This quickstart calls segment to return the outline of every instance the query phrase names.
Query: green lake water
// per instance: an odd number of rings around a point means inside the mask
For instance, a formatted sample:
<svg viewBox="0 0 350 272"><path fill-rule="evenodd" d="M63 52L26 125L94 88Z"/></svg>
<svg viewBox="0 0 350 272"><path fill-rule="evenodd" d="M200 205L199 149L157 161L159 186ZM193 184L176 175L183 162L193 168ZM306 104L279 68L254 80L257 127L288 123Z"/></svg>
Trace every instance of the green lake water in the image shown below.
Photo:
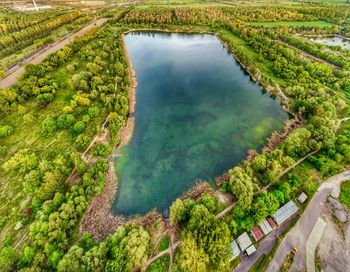
<svg viewBox="0 0 350 272"><path fill-rule="evenodd" d="M147 32L133 32L126 36L126 45L135 70L138 83L136 96L135 125L133 136L129 144L121 150L117 150L116 169L120 184L113 208L115 213L127 216L146 213L153 208L165 213L172 202L198 180L213 181L216 177L237 164L245 158L248 149L261 147L273 130L280 130L288 116L279 106L279 101L262 92L261 87L252 81L214 35Z"/></svg>

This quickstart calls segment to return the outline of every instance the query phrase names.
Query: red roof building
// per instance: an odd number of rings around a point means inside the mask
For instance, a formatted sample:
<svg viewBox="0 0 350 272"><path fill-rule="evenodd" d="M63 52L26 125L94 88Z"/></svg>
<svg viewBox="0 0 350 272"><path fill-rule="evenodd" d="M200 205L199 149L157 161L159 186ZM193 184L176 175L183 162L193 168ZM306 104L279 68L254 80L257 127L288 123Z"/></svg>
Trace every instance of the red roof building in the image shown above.
<svg viewBox="0 0 350 272"><path fill-rule="evenodd" d="M255 225L252 230L251 233L255 240L258 241L264 237L264 234L262 230L259 226Z"/></svg>
<svg viewBox="0 0 350 272"><path fill-rule="evenodd" d="M276 223L273 219L272 217L268 217L267 220L270 225L272 228L273 229L277 228L277 224Z"/></svg>

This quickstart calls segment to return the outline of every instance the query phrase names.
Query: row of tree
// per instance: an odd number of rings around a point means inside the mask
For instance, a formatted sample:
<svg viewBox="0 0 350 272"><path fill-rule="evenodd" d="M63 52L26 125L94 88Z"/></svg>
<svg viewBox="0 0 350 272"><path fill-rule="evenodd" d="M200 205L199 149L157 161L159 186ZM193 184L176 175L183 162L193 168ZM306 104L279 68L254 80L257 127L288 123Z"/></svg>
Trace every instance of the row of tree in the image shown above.
<svg viewBox="0 0 350 272"><path fill-rule="evenodd" d="M12 33L8 35L0 36L0 57L8 56L13 53L34 43L35 40L46 36L53 30L65 24L74 20L80 16L80 11L72 11L57 16L57 17L47 20L26 28L17 32Z"/></svg>

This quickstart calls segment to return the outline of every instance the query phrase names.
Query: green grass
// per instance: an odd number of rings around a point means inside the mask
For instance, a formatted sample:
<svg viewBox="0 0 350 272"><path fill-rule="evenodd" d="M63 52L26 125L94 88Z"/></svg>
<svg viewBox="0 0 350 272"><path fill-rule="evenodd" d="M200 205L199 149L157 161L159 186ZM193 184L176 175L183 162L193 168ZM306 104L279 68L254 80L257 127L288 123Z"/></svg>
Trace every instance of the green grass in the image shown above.
<svg viewBox="0 0 350 272"><path fill-rule="evenodd" d="M349 210L350 208L350 180L343 182L341 186L341 191L339 197L340 202L345 205Z"/></svg>
<svg viewBox="0 0 350 272"><path fill-rule="evenodd" d="M293 260L293 258L289 253L285 258L282 264L281 265L280 271L283 272L288 272L291 266L292 266Z"/></svg>
<svg viewBox="0 0 350 272"><path fill-rule="evenodd" d="M296 27L300 26L313 27L330 27L334 26L333 24L323 21L280 21L276 22L250 22L249 25L254 26L274 27L287 26L292 26L290 27L296 26Z"/></svg>
<svg viewBox="0 0 350 272"><path fill-rule="evenodd" d="M257 260L251 267L248 271L249 272L258 272L262 264L266 257L266 254L262 254Z"/></svg>
<svg viewBox="0 0 350 272"><path fill-rule="evenodd" d="M169 270L170 260L170 256L167 254L162 257L158 259L150 265L146 271L149 272L168 272Z"/></svg>
<svg viewBox="0 0 350 272"><path fill-rule="evenodd" d="M160 242L159 247L159 251L161 251L165 250L169 247L170 241L169 236L167 235L165 235Z"/></svg>

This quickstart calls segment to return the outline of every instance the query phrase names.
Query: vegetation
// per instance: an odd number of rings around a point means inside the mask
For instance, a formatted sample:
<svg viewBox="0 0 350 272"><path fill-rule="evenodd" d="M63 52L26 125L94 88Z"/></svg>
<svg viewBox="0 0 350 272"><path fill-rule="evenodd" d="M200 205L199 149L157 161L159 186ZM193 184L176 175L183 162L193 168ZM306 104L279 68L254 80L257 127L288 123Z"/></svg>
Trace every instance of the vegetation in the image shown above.
<svg viewBox="0 0 350 272"><path fill-rule="evenodd" d="M341 186L341 189L339 197L340 202L344 204L349 210L350 208L350 181L345 181L347 182L343 182Z"/></svg>
<svg viewBox="0 0 350 272"><path fill-rule="evenodd" d="M303 191L311 196L317 189L318 183L309 170L316 171L323 178L339 173L350 163L350 126L347 121L350 114L349 54L344 51L317 45L295 34L346 34L350 8L336 5L304 6L269 6L264 8L252 5L232 7L228 5L181 5L177 6L141 5L113 10L110 23L92 31L50 56L40 64L26 66L25 72L19 82L7 89L0 90L0 164L2 173L0 180L3 190L0 196L0 266L5 271L22 270L63 271L129 271L142 266L156 252L167 249L169 238L157 243L149 222L142 224L132 220L97 242L89 233L79 233L79 224L93 198L103 191L106 181L106 172L109 166L107 158L118 143L118 132L125 126L129 113L128 91L130 83L128 66L123 46L122 33L134 29L204 30L217 33L226 47L253 77L272 94L282 97L281 104L295 119L288 124L289 131L280 137L272 135L262 152L255 152L239 165L235 166L224 176L221 191L233 194L234 208L222 217L217 216L224 208L212 190L174 201L170 209L170 224L175 238L181 241L175 252L168 252L149 266L147 271L167 271L171 264L174 271L228 271L232 270L230 243L235 237L274 213L279 207ZM81 11L32 14L24 20L19 14L10 12L0 19L0 46L2 57L22 49L60 26L81 16ZM259 260L259 269L265 268L277 248L278 243L265 258ZM348 183L344 183L340 199L348 204ZM292 171L299 160L306 156L307 160ZM101 134L108 137L94 137Z"/></svg>

